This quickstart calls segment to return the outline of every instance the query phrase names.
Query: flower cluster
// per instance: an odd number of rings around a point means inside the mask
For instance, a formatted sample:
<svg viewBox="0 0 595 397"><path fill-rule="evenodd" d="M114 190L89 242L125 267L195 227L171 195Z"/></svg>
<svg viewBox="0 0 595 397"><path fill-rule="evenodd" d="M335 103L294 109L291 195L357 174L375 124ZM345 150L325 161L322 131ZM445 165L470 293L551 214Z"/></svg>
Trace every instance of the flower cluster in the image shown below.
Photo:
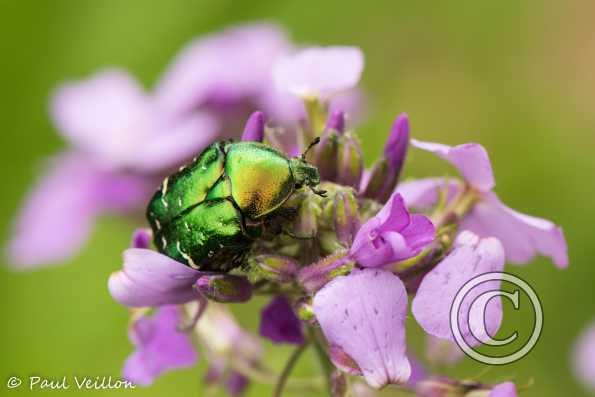
<svg viewBox="0 0 595 397"><path fill-rule="evenodd" d="M119 68L106 68L85 80L69 82L57 88L51 99L50 113L54 126L68 145L67 149L49 159L45 174L29 195L17 220L8 250L11 265L17 269L29 269L63 262L75 255L88 239L96 219L103 214L114 213L130 217L136 222L156 184L165 176L186 162L214 140L240 137L242 123L253 110L260 109L279 125L292 126L305 114L300 101L293 96L276 88L272 72L273 63L295 49L284 31L276 25L261 23L230 28L220 33L197 40L184 47L160 78L151 92L147 92L133 76ZM355 90L350 90L334 98L332 105L355 111L361 95ZM294 141L283 142L289 151L293 149Z"/></svg>
<svg viewBox="0 0 595 397"><path fill-rule="evenodd" d="M568 266L566 243L561 229L550 221L520 213L504 205L494 192L495 180L487 151L478 143L450 146L411 139L408 115L396 116L381 156L366 169L358 137L352 128L353 100L363 68L362 51L352 47L308 48L294 52L282 34L270 25L237 28L192 44L178 57L152 95L145 95L127 75L112 71L60 90L54 102L54 120L76 149L64 156L30 201L20 224L21 235L30 234L39 212L77 208L72 225L79 245L94 216L106 209L129 209L144 203L154 180L216 139L233 137L260 142L315 166L321 178L318 186L297 186L281 207L287 215L275 218L270 232L254 238L240 265L227 272L205 271L178 261L151 247L154 230L140 228L132 238L132 247L124 252L123 268L112 274L107 285L115 301L134 309L130 338L136 349L125 363L124 377L138 384L147 385L165 371L194 365L198 358L192 338L203 347L210 365L204 381L214 387L224 386L231 395L240 395L251 380L274 383L277 397L287 388L320 390L328 385L333 396L370 393L391 384L425 397L516 397L518 387L509 382L491 385L427 374L407 348L405 322L409 309L428 337L428 351L450 350L443 358L432 352L432 359L456 360L461 357L450 327L450 306L461 287L479 274L502 271L506 262L524 264L537 255L548 256L559 269ZM266 367L259 339L240 328L223 304L247 302L255 295L269 295L272 301L261 311L260 337L297 347L281 374ZM488 302L485 313L473 309L472 303L464 304L459 315L461 334L471 345L478 345L495 335L504 317L499 296ZM440 157L458 170L458 177L400 181L410 146ZM313 344L325 371L322 378L296 379L289 376L302 351ZM12 246L24 265L53 260L72 252L73 246L53 246L34 254L19 250L19 236ZM91 175L76 191L64 191L57 173ZM47 208L35 197L51 193L65 196L56 208ZM468 302L499 285L499 281L490 281L474 291ZM243 128L236 123L252 105L261 110L250 114ZM41 239L46 233L39 229L33 234ZM50 220L59 222L57 213Z"/></svg>
<svg viewBox="0 0 595 397"><path fill-rule="evenodd" d="M118 302L131 307L161 307L152 320L173 327L159 313L172 305L187 307L189 302L199 302L191 323L198 331L212 320L199 314L215 302L246 302L255 294L272 294L271 303L262 310L260 335L270 341L297 345L296 356L309 344L315 344L323 359L331 362L336 369L327 373L336 396L347 389L345 377L362 377L370 388L378 389L390 384L409 388L421 396L516 396L516 386L511 383L489 385L416 374L417 363L409 354L406 343L405 322L410 301L412 314L429 336L430 349L442 344L457 352L449 321L450 306L458 290L471 278L487 272L502 272L505 262L526 263L537 254L547 256L561 269L568 265L566 245L561 229L549 221L519 213L505 206L493 191L495 180L486 150L480 144L447 145L411 140L408 115L398 115L391 130L382 156L369 169L365 169L359 138L347 126L345 111L329 111L328 101L336 94L355 87L363 67L361 52L354 47L310 48L282 58L273 66L273 79L278 87L302 99L307 117L298 127L286 129L283 134L267 125L264 112L256 112L248 119L241 139L263 142L291 154L300 153L319 169L323 193L302 189L293 194L284 206L295 210L296 217L285 221L286 232L255 240L244 266L229 273L201 272L148 248L146 244L124 251L124 269L110 276L109 291ZM410 145L445 159L459 171L460 178L436 178L398 182ZM195 357L188 352L173 359L167 351L150 353L151 340L144 347L133 339L139 349L127 364L129 380L145 382L165 369L188 365ZM498 298L490 301L485 314L472 309L470 303L463 307L460 318L463 337L475 346L498 332L502 319L502 304ZM230 364L246 381L252 372L263 370L260 353L256 348L243 365ZM476 297L500 284L493 281L472 292ZM277 386L298 387L282 375ZM138 360L139 352L145 352L150 368ZM201 335L200 343L212 344L212 337ZM312 139L319 143L309 152L306 147ZM298 145L297 149L280 143L291 141ZM239 343L241 338L228 339L229 344ZM143 242L150 238L148 230L144 232ZM174 347L189 346L181 341Z"/></svg>

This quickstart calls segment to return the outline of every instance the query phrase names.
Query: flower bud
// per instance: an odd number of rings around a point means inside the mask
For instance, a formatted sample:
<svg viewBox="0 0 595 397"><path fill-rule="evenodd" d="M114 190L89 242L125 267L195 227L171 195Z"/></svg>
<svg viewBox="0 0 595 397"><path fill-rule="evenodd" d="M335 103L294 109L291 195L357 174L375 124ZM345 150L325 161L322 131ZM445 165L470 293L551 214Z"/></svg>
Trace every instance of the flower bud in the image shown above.
<svg viewBox="0 0 595 397"><path fill-rule="evenodd" d="M381 202L386 202L396 187L407 153L409 138L409 122L406 114L402 114L397 117L392 128L384 150L384 157L378 160L373 166L362 187L362 196L377 200Z"/></svg>
<svg viewBox="0 0 595 397"><path fill-rule="evenodd" d="M341 184L358 188L360 183L361 177L363 170L363 157L360 145L356 137L351 133L347 132L339 138L337 162L337 176L336 181Z"/></svg>
<svg viewBox="0 0 595 397"><path fill-rule="evenodd" d="M198 278L195 284L195 288L208 299L218 302L227 303L238 303L248 301L252 295L252 287L248 279L242 276L214 273L206 273Z"/></svg>
<svg viewBox="0 0 595 397"><path fill-rule="evenodd" d="M308 197L302 201L298 210L298 214L295 222L295 226L294 230L295 234L301 237L315 237L318 231L318 219L321 213L321 209L319 203L319 197L313 194L309 197Z"/></svg>
<svg viewBox="0 0 595 397"><path fill-rule="evenodd" d="M340 243L346 247L352 246L351 245L359 227L359 218L357 201L354 195L350 192L339 191L335 196L334 205L334 224L337 237Z"/></svg>
<svg viewBox="0 0 595 397"><path fill-rule="evenodd" d="M345 130L345 115L343 111L337 110L330 115L327 121L326 128L328 130L334 130L340 134L342 134Z"/></svg>
<svg viewBox="0 0 595 397"><path fill-rule="evenodd" d="M434 377L418 382L415 387L416 394L421 397L465 397L466 389L460 386L457 382L444 377Z"/></svg>
<svg viewBox="0 0 595 397"><path fill-rule="evenodd" d="M332 344L329 348L329 357L330 359L336 367L345 372L352 375L360 375L362 374L361 370L353 358L352 358L339 347Z"/></svg>
<svg viewBox="0 0 595 397"><path fill-rule="evenodd" d="M353 262L350 261L347 250L342 250L334 253L309 266L302 268L298 273L298 281L308 292L316 292L335 277L342 275L350 271L353 266Z"/></svg>
<svg viewBox="0 0 595 397"><path fill-rule="evenodd" d="M311 323L315 323L315 316L312 304L312 297L305 297L298 301L295 306L295 311L299 319L306 322Z"/></svg>
<svg viewBox="0 0 595 397"><path fill-rule="evenodd" d="M334 129L328 129L322 134L320 141L315 150L314 161L319 171L321 179L327 181L335 181L337 174L337 164L339 140L339 133Z"/></svg>
<svg viewBox="0 0 595 397"><path fill-rule="evenodd" d="M278 255L259 255L254 258L259 273L267 280L279 283L291 282L298 269L298 264L293 260L287 257Z"/></svg>
<svg viewBox="0 0 595 397"><path fill-rule="evenodd" d="M139 248L146 249L150 246L153 235L151 229L143 228L139 228L134 231L131 240L131 248Z"/></svg>
<svg viewBox="0 0 595 397"><path fill-rule="evenodd" d="M256 111L251 114L245 126L241 139L243 141L251 141L262 142L264 137L265 123L264 115L261 111Z"/></svg>
<svg viewBox="0 0 595 397"><path fill-rule="evenodd" d="M347 396L348 389L347 385L347 381L344 374L337 370L335 370L331 375L331 397L343 397Z"/></svg>

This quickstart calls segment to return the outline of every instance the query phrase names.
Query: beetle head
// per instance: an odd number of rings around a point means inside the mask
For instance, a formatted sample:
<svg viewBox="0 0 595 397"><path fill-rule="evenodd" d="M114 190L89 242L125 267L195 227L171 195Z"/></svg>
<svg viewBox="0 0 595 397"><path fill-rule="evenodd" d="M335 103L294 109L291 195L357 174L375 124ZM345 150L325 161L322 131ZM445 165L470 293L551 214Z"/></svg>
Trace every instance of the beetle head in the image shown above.
<svg viewBox="0 0 595 397"><path fill-rule="evenodd" d="M313 187L320 183L320 176L317 168L300 157L295 157L290 160L290 167L295 181L296 187L306 186Z"/></svg>

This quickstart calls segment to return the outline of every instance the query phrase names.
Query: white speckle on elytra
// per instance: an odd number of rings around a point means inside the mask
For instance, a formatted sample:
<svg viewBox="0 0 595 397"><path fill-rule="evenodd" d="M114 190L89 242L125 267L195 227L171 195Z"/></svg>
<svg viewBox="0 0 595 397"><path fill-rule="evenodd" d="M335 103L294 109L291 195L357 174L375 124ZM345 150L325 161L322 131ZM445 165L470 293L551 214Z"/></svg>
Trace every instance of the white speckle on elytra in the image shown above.
<svg viewBox="0 0 595 397"><path fill-rule="evenodd" d="M167 244L167 242L164 236L161 236L162 245L164 249L166 248Z"/></svg>
<svg viewBox="0 0 595 397"><path fill-rule="evenodd" d="M176 243L176 248L180 254L184 259L188 261L189 265L193 268L197 269L200 267L196 265L192 258L181 249L179 240Z"/></svg>

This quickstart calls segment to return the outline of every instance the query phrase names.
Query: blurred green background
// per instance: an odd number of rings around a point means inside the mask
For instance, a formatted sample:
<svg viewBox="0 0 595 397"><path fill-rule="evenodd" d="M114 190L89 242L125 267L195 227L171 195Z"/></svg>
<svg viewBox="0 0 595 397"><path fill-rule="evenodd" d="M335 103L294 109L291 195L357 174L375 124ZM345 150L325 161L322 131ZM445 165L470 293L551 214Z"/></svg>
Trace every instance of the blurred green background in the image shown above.
<svg viewBox="0 0 595 397"><path fill-rule="evenodd" d="M453 144L479 140L488 148L494 165L500 198L515 209L551 219L564 227L570 249L571 267L559 272L549 261L539 258L529 266L507 268L530 282L542 299L546 320L542 338L530 355L514 365L492 369L480 379L490 383L512 378L522 384L534 377L535 385L522 395L538 397L587 395L572 379L569 350L581 327L595 316L594 226L595 122L595 2L574 0L562 2L502 0L498 1L418 2L272 1L244 2L225 0L199 1L70 1L2 1L0 7L0 67L1 175L0 227L3 242L9 238L11 221L39 172L40 159L65 147L48 120L48 94L61 80L84 77L107 65L123 65L150 87L182 44L199 35L232 24L262 19L281 23L298 43L345 44L361 46L367 57L362 86L370 94L369 118L359 130L369 162L380 152L392 119L401 111L409 112L414 137ZM3 318L0 333L0 395L28 395L26 388L7 390L4 382L11 375L55 377L78 375L117 376L131 347L126 336L127 311L113 302L106 289L106 276L120 266L120 255L134 226L121 219L103 218L84 252L65 266L21 274L0 268L0 296ZM129 391L85 391L85 395L126 394L157 397L175 391L175 395L200 396L200 378L205 362L198 368L166 374L152 388ZM412 151L406 174L424 176L443 171L441 162ZM242 324L256 330L260 300L241 312ZM464 377L475 376L484 367L467 361L446 372ZM268 350L271 362L280 367L289 349ZM297 371L303 375L317 370L308 356ZM270 388L252 387L249 396L270 395ZM421 348L417 326L411 322L413 344Z"/></svg>

